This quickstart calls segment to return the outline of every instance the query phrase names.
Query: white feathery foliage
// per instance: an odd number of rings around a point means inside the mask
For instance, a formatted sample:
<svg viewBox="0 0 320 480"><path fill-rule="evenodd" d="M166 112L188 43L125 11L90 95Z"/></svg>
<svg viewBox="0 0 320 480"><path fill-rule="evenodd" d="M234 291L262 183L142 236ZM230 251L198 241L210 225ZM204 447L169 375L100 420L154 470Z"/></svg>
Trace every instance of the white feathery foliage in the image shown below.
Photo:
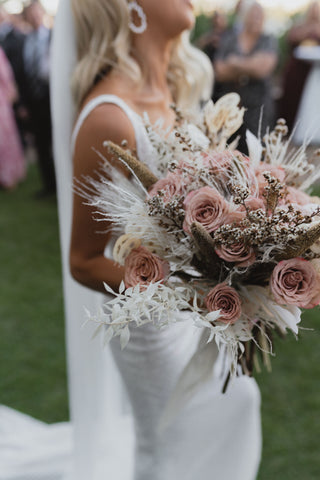
<svg viewBox="0 0 320 480"><path fill-rule="evenodd" d="M162 258L172 263L172 270L178 270L191 261L193 253L190 249L190 244L186 239L184 240L174 234L175 232L170 233L166 232L160 226L158 216L149 216L144 201L140 204L137 203L131 207L126 219L123 217L126 222L125 227L125 233L132 235L132 237L140 238L142 240L142 244L147 247L150 246L153 252Z"/></svg>
<svg viewBox="0 0 320 480"><path fill-rule="evenodd" d="M307 150L308 142L304 142L298 149L291 146L292 139L292 135L285 141L281 135L274 135L274 131L265 135L264 139L265 147L265 151L264 155L266 164L283 167L286 174L286 183L294 185L305 191L320 178L320 167L308 160ZM258 164L262 157L262 146L260 141L250 132L247 136L247 141L251 163Z"/></svg>
<svg viewBox="0 0 320 480"><path fill-rule="evenodd" d="M254 286L240 286L241 295L250 309L250 314L256 318L262 320L264 324L271 324L275 325L285 333L287 329L291 330L294 334L298 334L298 327L297 326L301 319L301 310L297 307L290 305L283 306L276 303L272 297L269 289L254 285Z"/></svg>
<svg viewBox="0 0 320 480"><path fill-rule="evenodd" d="M87 198L88 202L91 206L96 207L100 217L96 220L111 222L115 231L119 232L123 232L128 222L135 211L140 211L143 209L144 201L144 192L141 192L141 188L132 188L132 182L129 189L126 184L130 183L123 174L121 181L116 183L105 178L99 181L90 180L91 189L95 191Z"/></svg>
<svg viewBox="0 0 320 480"><path fill-rule="evenodd" d="M137 177L134 175L133 179L126 177L122 171L109 163L101 153L96 151L97 155L102 159L99 169L96 173L97 179L88 176L84 177L80 180L74 179L74 189L81 197L85 199L87 204L93 207L97 207L97 213L101 215L106 221L115 221L115 225L121 226L123 215L128 208L136 203L140 204L146 196L147 192ZM126 166L129 172L133 173L130 168ZM123 163L119 158L119 162Z"/></svg>
<svg viewBox="0 0 320 480"><path fill-rule="evenodd" d="M146 246L151 245L153 251L163 258L173 263L174 270L178 270L183 267L186 263L190 263L193 253L190 249L190 244L186 241L181 241L173 232L170 236L159 225L159 219L155 216L150 216L146 207L147 191L133 173L134 177L130 179L125 176L120 170L105 161L100 170L98 180L87 178L82 182L76 186L77 192L85 198L88 204L96 208L96 220L111 223L113 232L118 234L127 233L135 237L143 239L143 244Z"/></svg>
<svg viewBox="0 0 320 480"><path fill-rule="evenodd" d="M173 288L160 282L151 283L144 288L140 288L140 284L133 288L125 289L123 281L119 288L119 293L117 294L105 283L106 291L115 297L103 305L103 309L95 316L88 312L87 313L88 320L92 321L98 324L99 331L102 325L106 327L104 340L107 344L113 337L120 336L121 349L126 346L130 338L130 331L129 326L133 324L138 327L151 323L160 329L168 325L182 321L182 317L180 311L188 308L191 295L190 289L185 287L177 287Z"/></svg>
<svg viewBox="0 0 320 480"><path fill-rule="evenodd" d="M246 133L246 141L251 165L255 168L258 168L260 161L261 163L263 148L260 141L251 131L247 130Z"/></svg>

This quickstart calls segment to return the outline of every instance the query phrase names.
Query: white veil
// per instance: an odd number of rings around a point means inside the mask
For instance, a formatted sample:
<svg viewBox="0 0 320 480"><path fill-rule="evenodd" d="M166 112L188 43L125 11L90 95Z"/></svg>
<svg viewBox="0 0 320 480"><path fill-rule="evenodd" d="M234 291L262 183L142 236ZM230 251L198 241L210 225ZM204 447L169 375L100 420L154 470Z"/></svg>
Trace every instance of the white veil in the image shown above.
<svg viewBox="0 0 320 480"><path fill-rule="evenodd" d="M132 478L132 428L130 414L124 413L122 387L109 348L103 348L101 339L92 340L92 326L81 327L84 321L84 306L90 311L95 312L102 300L102 295L80 286L70 275L68 257L72 210L72 170L70 140L75 113L70 90L70 77L76 61L75 39L70 0L60 0L53 36L51 82L51 100L54 140L54 151L57 187L65 307L67 355L71 422L73 426L74 450L72 469L68 478L75 480L103 480L110 478L117 480L128 480Z"/></svg>

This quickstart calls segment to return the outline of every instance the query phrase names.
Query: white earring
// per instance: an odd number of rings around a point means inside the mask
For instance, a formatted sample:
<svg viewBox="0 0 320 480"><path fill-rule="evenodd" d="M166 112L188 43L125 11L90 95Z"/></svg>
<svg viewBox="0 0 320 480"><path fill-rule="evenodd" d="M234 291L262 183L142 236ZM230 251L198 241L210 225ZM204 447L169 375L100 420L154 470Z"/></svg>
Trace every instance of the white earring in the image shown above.
<svg viewBox="0 0 320 480"><path fill-rule="evenodd" d="M136 1L137 0L133 0L128 4L129 14L130 15L129 28L133 33L140 34L144 32L146 30L147 26L147 21L146 16L142 8ZM136 25L133 21L132 18L132 12L136 12L137 16L138 16L140 21L140 25Z"/></svg>

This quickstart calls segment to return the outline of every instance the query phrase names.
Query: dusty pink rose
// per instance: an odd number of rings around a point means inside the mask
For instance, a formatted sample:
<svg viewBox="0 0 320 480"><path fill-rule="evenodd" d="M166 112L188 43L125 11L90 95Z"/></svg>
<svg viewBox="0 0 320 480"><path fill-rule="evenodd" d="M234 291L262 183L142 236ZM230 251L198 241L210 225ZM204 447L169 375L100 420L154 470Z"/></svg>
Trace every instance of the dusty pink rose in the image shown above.
<svg viewBox="0 0 320 480"><path fill-rule="evenodd" d="M181 172L188 173L190 172L188 171L194 171L194 165L191 163L190 163L184 159L178 161L175 171L177 171L179 175Z"/></svg>
<svg viewBox="0 0 320 480"><path fill-rule="evenodd" d="M184 203L185 213L185 218L183 228L187 233L190 233L191 224L196 221L203 225L208 232L213 232L226 222L226 219L229 212L229 205L216 189L207 186L191 192L190 192L185 199Z"/></svg>
<svg viewBox="0 0 320 480"><path fill-rule="evenodd" d="M239 206L233 210L230 209L229 213L226 215L225 222L227 224L237 224L246 218L246 212L243 206Z"/></svg>
<svg viewBox="0 0 320 480"><path fill-rule="evenodd" d="M203 154L203 162L204 166L210 170L211 174L215 175L221 179L219 180L226 180L228 172L229 171L234 159L242 162L245 167L248 165L247 158L240 152L236 150L226 150L222 152L213 151L208 154Z"/></svg>
<svg viewBox="0 0 320 480"><path fill-rule="evenodd" d="M195 166L190 163L189 163L184 160L180 160L178 163L174 174L180 178L181 178L182 183L184 186L187 185L193 181L193 178L195 174Z"/></svg>
<svg viewBox="0 0 320 480"><path fill-rule="evenodd" d="M259 197L249 196L245 201L245 203L247 207L250 211L254 211L259 209L263 209L265 208L265 204L263 198Z"/></svg>
<svg viewBox="0 0 320 480"><path fill-rule="evenodd" d="M226 223L230 224L234 223L238 223L242 220L246 218L246 210L244 206L240 204L235 210L231 210L226 219ZM263 199L259 197L255 197L251 195L245 200L246 206L249 211L254 211L260 209L265 209L265 204Z"/></svg>
<svg viewBox="0 0 320 480"><path fill-rule="evenodd" d="M240 267L248 267L254 263L256 258L255 252L252 247L245 246L242 242L228 246L222 245L218 248L216 250L217 255L224 260L228 262L233 263Z"/></svg>
<svg viewBox="0 0 320 480"><path fill-rule="evenodd" d="M273 165L266 164L262 162L260 162L260 164L255 171L258 183L259 191L259 192L261 196L264 190L264 189L267 185L267 181L263 175L264 172L270 172L271 175L276 178L281 182L284 182L285 178L285 171L281 166Z"/></svg>
<svg viewBox="0 0 320 480"><path fill-rule="evenodd" d="M308 204L313 203L312 198L308 195L300 190L290 186L287 187L288 194L285 199L285 203L298 204L299 206L303 206Z"/></svg>
<svg viewBox="0 0 320 480"><path fill-rule="evenodd" d="M168 202L173 197L181 193L182 185L182 181L181 176L175 174L170 171L165 178L159 180L153 185L149 191L150 198L156 195L161 191L163 192L163 196L164 202Z"/></svg>
<svg viewBox="0 0 320 480"><path fill-rule="evenodd" d="M141 246L132 250L125 260L125 269L124 280L126 288L133 287L138 284L145 285L163 280L169 273L169 264L156 255L152 254L147 248Z"/></svg>
<svg viewBox="0 0 320 480"><path fill-rule="evenodd" d="M283 260L273 270L270 280L270 287L276 302L280 304L289 305L294 305L303 308L312 308L320 303L320 279L313 265L308 261L302 258L293 258L295 259Z"/></svg>
<svg viewBox="0 0 320 480"><path fill-rule="evenodd" d="M203 164L205 167L218 174L224 172L230 167L233 156L231 152L227 150L221 152L213 151L209 153L205 153L203 156Z"/></svg>
<svg viewBox="0 0 320 480"><path fill-rule="evenodd" d="M220 310L221 316L218 320L224 323L229 323L233 324L240 318L242 310L241 309L241 300L238 293L234 288L229 286L223 283L217 285L210 291L206 297L205 301L207 309L211 312L212 311Z"/></svg>

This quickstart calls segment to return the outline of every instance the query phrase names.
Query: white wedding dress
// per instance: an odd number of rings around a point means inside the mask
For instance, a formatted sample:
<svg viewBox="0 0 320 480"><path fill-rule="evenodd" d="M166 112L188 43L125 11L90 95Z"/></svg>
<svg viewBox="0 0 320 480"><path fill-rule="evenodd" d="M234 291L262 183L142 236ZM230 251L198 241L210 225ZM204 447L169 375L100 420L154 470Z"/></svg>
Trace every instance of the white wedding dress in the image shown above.
<svg viewBox="0 0 320 480"><path fill-rule="evenodd" d="M319 86L320 82L320 46L298 46L295 51L295 56L299 59L310 62L312 65L304 86L298 110L295 121L296 126L293 135L293 143L297 145L302 145L306 143L311 145L318 146L320 145L320 130L319 126L320 116L319 112L320 98Z"/></svg>

